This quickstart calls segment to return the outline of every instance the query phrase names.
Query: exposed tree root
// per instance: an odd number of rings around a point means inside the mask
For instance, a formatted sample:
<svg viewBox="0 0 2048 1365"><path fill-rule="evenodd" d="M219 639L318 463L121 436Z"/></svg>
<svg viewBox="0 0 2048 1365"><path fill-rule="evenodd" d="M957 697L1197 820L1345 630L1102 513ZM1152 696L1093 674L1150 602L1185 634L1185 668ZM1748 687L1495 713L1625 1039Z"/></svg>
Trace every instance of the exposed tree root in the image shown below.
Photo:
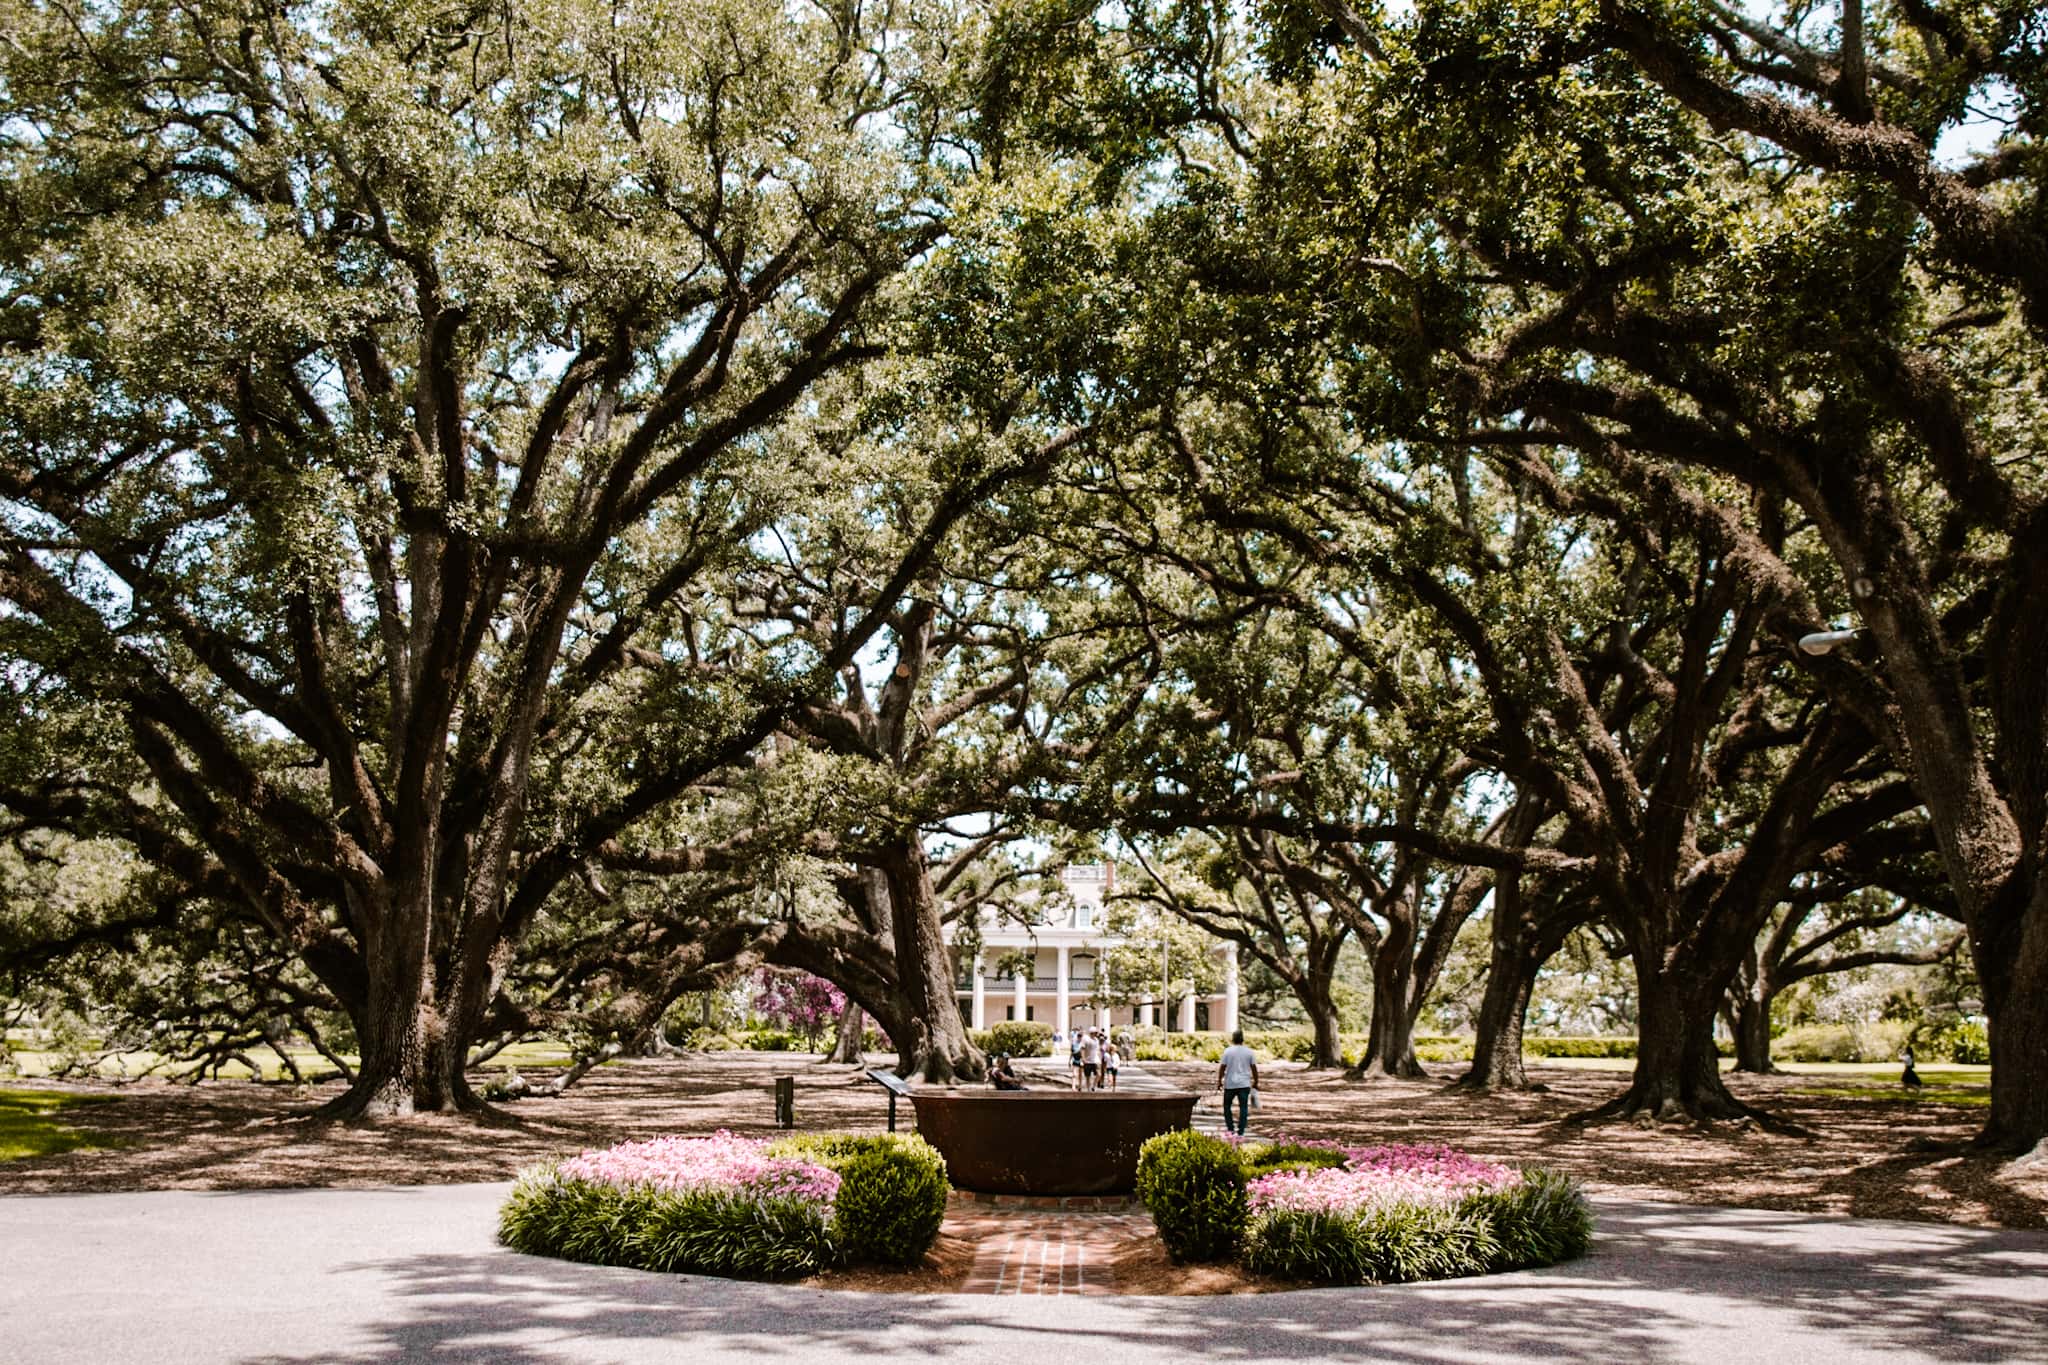
<svg viewBox="0 0 2048 1365"><path fill-rule="evenodd" d="M1775 1134L1813 1139L1820 1136L1811 1129L1748 1104L1723 1089L1687 1099L1676 1094L1644 1095L1640 1086L1632 1086L1617 1097L1598 1106L1559 1119L1559 1127L1576 1128L1609 1121L1645 1121L1710 1129L1717 1123L1746 1121Z"/></svg>
<svg viewBox="0 0 2048 1365"><path fill-rule="evenodd" d="M1489 1077L1475 1068L1464 1072L1449 1083L1445 1089L1455 1092L1480 1095L1543 1092L1547 1090L1547 1086L1528 1081L1525 1076L1519 1080L1501 1077Z"/></svg>

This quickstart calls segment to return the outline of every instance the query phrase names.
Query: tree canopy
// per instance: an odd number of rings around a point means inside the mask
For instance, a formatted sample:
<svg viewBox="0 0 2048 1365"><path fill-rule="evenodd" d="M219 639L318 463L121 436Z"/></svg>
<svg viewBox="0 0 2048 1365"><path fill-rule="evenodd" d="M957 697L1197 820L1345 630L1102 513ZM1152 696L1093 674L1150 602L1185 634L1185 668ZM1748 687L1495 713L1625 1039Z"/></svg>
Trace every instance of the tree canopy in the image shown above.
<svg viewBox="0 0 2048 1365"><path fill-rule="evenodd" d="M1474 1085L1520 1084L1518 1036L1535 972L1591 924L1634 973L1641 1048L1621 1110L1732 1116L1713 1031L1822 962L1938 956L1932 929L1878 941L1900 919L1958 921L1992 1026L1991 1145L2028 1148L2048 1126L2048 512L2040 406L2048 312L2038 16L2024 5L1916 0L1757 10L1706 0L1430 0L1386 12L1337 0L591 5L120 3L87 10L8 0L0 73L0 677L0 811L22 872L69 860L93 895L9 897L0 960L21 977L96 954L139 964L139 1002L182 980L195 1046L267 1017L359 1060L341 1113L465 1107L472 1043L578 1020L616 1040L652 1026L680 993L766 961L831 978L931 1080L978 1075L943 938L1083 844L1127 859L1151 908L1229 939L1295 996L1334 1063L1338 957L1370 959L1370 1070L1413 1073L1415 1026L1468 925L1488 941Z"/></svg>

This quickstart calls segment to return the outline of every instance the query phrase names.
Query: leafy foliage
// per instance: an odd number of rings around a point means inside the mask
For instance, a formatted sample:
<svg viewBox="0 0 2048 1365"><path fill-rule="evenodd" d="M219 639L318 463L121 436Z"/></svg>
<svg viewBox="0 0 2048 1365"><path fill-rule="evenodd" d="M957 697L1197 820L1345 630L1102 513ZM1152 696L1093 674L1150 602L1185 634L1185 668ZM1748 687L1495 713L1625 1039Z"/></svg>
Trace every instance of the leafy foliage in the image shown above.
<svg viewBox="0 0 2048 1365"><path fill-rule="evenodd" d="M1149 1138L1140 1151L1135 1191L1151 1215L1168 1252L1175 1262L1215 1261L1233 1257L1242 1243L1248 1210L1244 1164L1236 1145L1202 1133L1186 1130Z"/></svg>
<svg viewBox="0 0 2048 1365"><path fill-rule="evenodd" d="M1283 1170L1307 1170L1342 1166L1346 1160L1345 1153L1334 1148L1287 1141L1269 1143L1239 1143L1240 1161L1247 1182L1266 1174Z"/></svg>
<svg viewBox="0 0 2048 1365"><path fill-rule="evenodd" d="M813 1201L777 1197L751 1198L705 1190L672 1191L560 1178L551 1166L524 1173L500 1212L499 1239L514 1250L576 1261L668 1272L695 1272L746 1278L792 1278L812 1273L832 1263L836 1254L825 1212Z"/></svg>
<svg viewBox="0 0 2048 1365"><path fill-rule="evenodd" d="M1486 1273L1500 1256L1500 1245L1483 1215L1468 1207L1396 1203L1355 1213L1278 1211L1262 1216L1249 1231L1244 1246L1244 1265L1255 1273L1325 1284L1379 1284L1450 1278Z"/></svg>
<svg viewBox="0 0 2048 1365"><path fill-rule="evenodd" d="M1472 1194L1452 1204L1395 1199L1349 1212L1272 1208L1254 1218L1245 1241L1244 1264L1255 1273L1328 1284L1371 1284L1450 1278L1549 1265L1583 1255L1591 1243L1591 1211L1575 1181L1557 1173L1533 1168L1504 1188Z"/></svg>
<svg viewBox="0 0 2048 1365"><path fill-rule="evenodd" d="M1908 1039L1925 1059L1965 1064L1982 1064L1991 1061L1989 1041L1984 1023L1972 1019L1952 1017L1948 1019L1926 1024Z"/></svg>
<svg viewBox="0 0 2048 1365"><path fill-rule="evenodd" d="M1048 1055L1054 1029L1050 1023L1034 1020L1002 1020L983 1030L973 1031L970 1035L977 1048L990 1055L1000 1054L1015 1057L1035 1057Z"/></svg>
<svg viewBox="0 0 2048 1365"><path fill-rule="evenodd" d="M835 1204L832 1235L840 1257L849 1262L907 1266L920 1262L935 1241L944 1217L950 1186L943 1157L919 1136L888 1133L876 1136L810 1135L785 1140L770 1147L776 1155L802 1155L837 1171L842 1180Z"/></svg>
<svg viewBox="0 0 2048 1365"><path fill-rule="evenodd" d="M669 1190L567 1178L552 1164L523 1173L500 1212L499 1239L514 1250L578 1261L668 1272L684 1271L747 1278L788 1279L846 1262L909 1265L921 1259L938 1233L949 1188L942 1157L920 1138L908 1135L861 1136L824 1134L793 1137L767 1146L765 1156L802 1158L838 1173L840 1185L830 1211L814 1200L703 1189Z"/></svg>

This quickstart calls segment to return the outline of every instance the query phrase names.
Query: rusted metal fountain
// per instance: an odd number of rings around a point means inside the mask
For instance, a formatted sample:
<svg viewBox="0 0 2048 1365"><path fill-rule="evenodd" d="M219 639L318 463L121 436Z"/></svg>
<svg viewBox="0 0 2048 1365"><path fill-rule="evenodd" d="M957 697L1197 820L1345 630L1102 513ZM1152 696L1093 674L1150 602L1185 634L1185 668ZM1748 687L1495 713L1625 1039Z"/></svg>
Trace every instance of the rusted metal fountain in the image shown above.
<svg viewBox="0 0 2048 1365"><path fill-rule="evenodd" d="M1134 1188L1139 1149L1152 1136L1189 1127L1197 1095L1170 1091L1120 1091L911 1089L918 1132L944 1155L952 1184L961 1189L990 1194L1035 1195L1109 1195L1129 1193Z"/></svg>

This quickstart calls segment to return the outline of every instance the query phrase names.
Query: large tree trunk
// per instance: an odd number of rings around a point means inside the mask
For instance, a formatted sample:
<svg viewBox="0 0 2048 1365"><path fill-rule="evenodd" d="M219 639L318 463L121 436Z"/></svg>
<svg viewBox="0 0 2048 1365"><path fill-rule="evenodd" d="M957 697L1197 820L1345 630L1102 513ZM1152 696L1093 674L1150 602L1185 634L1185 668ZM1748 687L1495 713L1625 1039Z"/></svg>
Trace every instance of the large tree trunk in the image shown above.
<svg viewBox="0 0 2048 1365"><path fill-rule="evenodd" d="M1457 1083L1460 1088L1485 1091L1530 1089L1523 1054L1523 1034L1529 1002L1538 973L1581 919L1557 905L1554 894L1546 885L1534 894L1525 873L1503 873L1496 881L1490 927L1490 950L1486 984L1478 1016L1473 1063ZM1525 847L1542 820L1541 808L1526 803L1518 809L1508 832L1513 847Z"/></svg>
<svg viewBox="0 0 2048 1365"><path fill-rule="evenodd" d="M1457 1083L1460 1088L1480 1090L1523 1090L1529 1088L1522 1047L1525 1020L1531 993L1542 959L1526 946L1512 929L1506 934L1497 908L1485 990L1476 1023L1473 1063Z"/></svg>
<svg viewBox="0 0 2048 1365"><path fill-rule="evenodd" d="M1341 1020L1332 989L1337 959L1342 946L1342 935L1331 935L1310 945L1302 970L1281 972L1309 1022L1312 1038L1311 1070L1342 1066Z"/></svg>
<svg viewBox="0 0 2048 1365"><path fill-rule="evenodd" d="M1326 1069L1342 1066L1341 1022L1336 1007L1325 992L1319 1001L1302 1001L1308 1013L1312 1032L1312 1055L1309 1066L1313 1069Z"/></svg>
<svg viewBox="0 0 2048 1365"><path fill-rule="evenodd" d="M1411 902L1405 908L1387 907L1382 910L1390 925L1372 958L1373 998L1367 1047L1352 1074L1361 1077L1369 1073L1404 1078L1419 1078L1428 1075L1413 1053L1414 1011L1410 1008L1417 932L1415 908Z"/></svg>
<svg viewBox="0 0 2048 1365"><path fill-rule="evenodd" d="M1704 986L1683 964L1661 972L1637 961L1639 1026L1636 1067L1629 1090L1586 1117L1647 1115L1662 1120L1762 1117L1733 1096L1722 1081L1712 1035L1722 983Z"/></svg>
<svg viewBox="0 0 2048 1365"><path fill-rule="evenodd" d="M864 1060L864 1037L866 1013L857 1002L849 998L842 1010L838 1021L834 1046L824 1059L826 1063L859 1064Z"/></svg>
<svg viewBox="0 0 2048 1365"><path fill-rule="evenodd" d="M2035 904L2023 919L2017 947L2006 970L1997 971L1998 996L1996 1000L1980 966L1980 979L1987 981L1986 996L1992 1066L1990 1112L1978 1144L1990 1150L2017 1153L2030 1152L2048 1159L2048 879L2036 879L2031 889Z"/></svg>
<svg viewBox="0 0 2048 1365"><path fill-rule="evenodd" d="M1752 985L1736 996L1733 1026L1735 1042L1735 1070L1758 1074L1770 1074L1775 1072L1771 1054L1771 999L1762 993L1763 987Z"/></svg>
<svg viewBox="0 0 2048 1365"><path fill-rule="evenodd" d="M354 1082L344 1094L321 1108L320 1117L347 1119L400 1117L417 1113L481 1110L484 1106L467 1085L464 1072L471 1037L431 999L421 999L420 972L392 971L394 980L373 972L366 1008L355 1020L360 1060Z"/></svg>
<svg viewBox="0 0 2048 1365"><path fill-rule="evenodd" d="M940 915L924 850L914 831L885 855L883 869L888 883L892 930L900 988L905 1004L907 1036L898 1033L899 1074L935 1083L983 1080L986 1068L985 1058L968 1038L955 1000L954 975L942 935Z"/></svg>
<svg viewBox="0 0 2048 1365"><path fill-rule="evenodd" d="M1935 831L1943 864L1968 931L1992 1035L1991 1104L1978 1144L1994 1151L2023 1152L2048 1144L2048 862L2048 675L2041 663L2048 646L2048 614L2040 609L2048 584L2048 505L2036 504L2009 529L2013 553L1997 574L1999 590L1985 635L1996 642L1982 683L1968 678L1963 653L1952 645L1906 515L1893 498L1887 468L1873 458L1829 467L1827 481L1803 476L1791 489L1815 520L1845 576L1858 583L1861 620L1880 652L1893 703L1879 732L1910 773ZM1981 704L1988 696L1991 726L1985 734Z"/></svg>

